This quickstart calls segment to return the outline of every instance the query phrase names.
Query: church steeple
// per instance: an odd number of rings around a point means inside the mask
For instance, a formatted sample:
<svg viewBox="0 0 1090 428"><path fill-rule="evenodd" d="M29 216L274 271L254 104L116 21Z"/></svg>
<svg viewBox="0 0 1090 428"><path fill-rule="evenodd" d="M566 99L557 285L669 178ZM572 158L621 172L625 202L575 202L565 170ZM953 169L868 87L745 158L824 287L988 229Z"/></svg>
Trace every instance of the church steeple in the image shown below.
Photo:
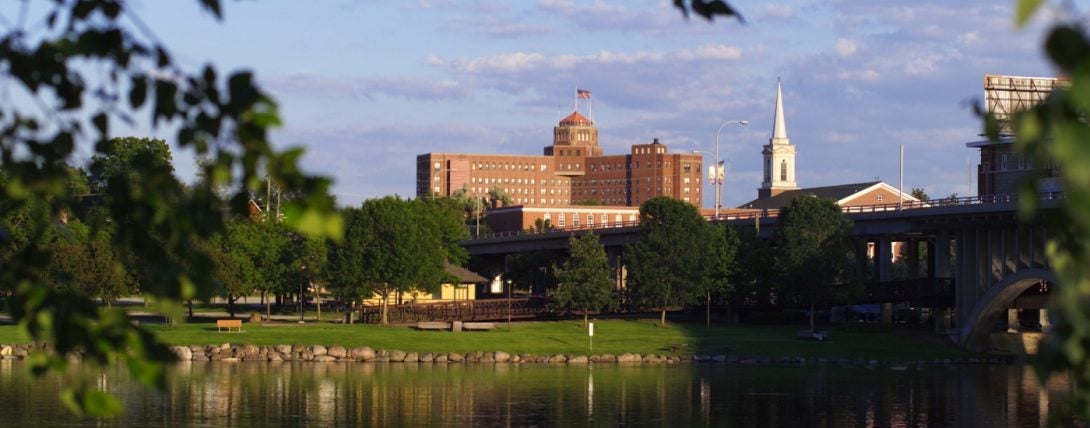
<svg viewBox="0 0 1090 428"><path fill-rule="evenodd" d="M798 188L795 176L795 169L796 147L791 144L787 134L783 106L781 85L778 80L776 96L772 135L768 144L763 147L762 153L764 160L764 178L761 186L758 190L758 198L767 198L787 190L792 190Z"/></svg>
<svg viewBox="0 0 1090 428"><path fill-rule="evenodd" d="M783 110L781 83L778 80L774 116L774 124L772 132L772 136L770 142L772 144L790 144L787 134L785 120Z"/></svg>

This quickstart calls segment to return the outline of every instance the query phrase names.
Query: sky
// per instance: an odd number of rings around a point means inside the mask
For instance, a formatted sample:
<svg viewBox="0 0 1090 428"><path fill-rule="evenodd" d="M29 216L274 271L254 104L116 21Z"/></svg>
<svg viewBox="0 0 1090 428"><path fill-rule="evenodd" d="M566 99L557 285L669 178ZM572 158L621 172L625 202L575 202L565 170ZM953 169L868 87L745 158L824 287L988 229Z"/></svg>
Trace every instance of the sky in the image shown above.
<svg viewBox="0 0 1090 428"><path fill-rule="evenodd" d="M575 88L590 90L601 143L607 154L628 153L629 146L658 138L674 152L715 151L715 132L725 120L749 120L749 126L727 126L720 135L719 148L727 167L724 206L736 206L755 198L761 179L761 149L770 139L777 80L782 82L788 137L798 148L797 177L800 187L810 187L881 180L898 185L898 147L904 145L904 189L923 188L932 197L976 194L971 181L977 154L964 143L979 140L980 122L971 112L970 103L983 98L983 75L1050 76L1054 73L1041 53L1044 19L1020 30L1013 27L1013 0L817 1L732 1L747 19L745 25L731 19L684 19L670 0L404 1L224 1L224 20L217 21L192 1L146 1L129 3L185 68L195 70L210 61L223 72L250 68L279 103L285 124L272 135L278 147L305 146L304 169L334 178L333 191L341 205L356 205L365 199L389 195L414 196L416 155L431 152L541 154L560 115L571 113ZM177 169L182 176L193 175L192 157L175 154ZM707 186L704 206L712 206L713 188Z"/></svg>

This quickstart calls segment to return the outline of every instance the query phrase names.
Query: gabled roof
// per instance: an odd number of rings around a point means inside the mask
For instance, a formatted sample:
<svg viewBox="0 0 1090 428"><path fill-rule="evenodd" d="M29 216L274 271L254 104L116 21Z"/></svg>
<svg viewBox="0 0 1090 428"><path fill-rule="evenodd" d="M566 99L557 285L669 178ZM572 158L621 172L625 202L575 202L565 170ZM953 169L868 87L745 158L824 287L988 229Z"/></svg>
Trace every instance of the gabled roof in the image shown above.
<svg viewBox="0 0 1090 428"><path fill-rule="evenodd" d="M455 277L461 284L472 283L483 283L488 281L487 279L465 268L452 264L448 262L444 262L444 270L449 274Z"/></svg>
<svg viewBox="0 0 1090 428"><path fill-rule="evenodd" d="M742 205L738 208L751 209L780 209L789 205L792 199L799 196L810 196L835 199L842 206L864 193L874 189L883 188L894 193L898 193L898 190L881 181L870 182L838 185L789 190L768 198L759 198ZM906 201L917 201L917 199L905 193L904 197Z"/></svg>
<svg viewBox="0 0 1090 428"><path fill-rule="evenodd" d="M563 119L559 122L561 126L562 125L588 126L593 125L591 121L577 112L573 112L573 113Z"/></svg>

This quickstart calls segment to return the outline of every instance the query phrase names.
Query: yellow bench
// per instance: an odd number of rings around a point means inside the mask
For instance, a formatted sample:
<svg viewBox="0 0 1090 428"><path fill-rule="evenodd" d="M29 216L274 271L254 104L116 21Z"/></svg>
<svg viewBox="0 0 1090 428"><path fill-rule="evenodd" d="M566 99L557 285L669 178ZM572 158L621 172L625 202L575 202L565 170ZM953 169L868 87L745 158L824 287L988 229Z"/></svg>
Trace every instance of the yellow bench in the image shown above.
<svg viewBox="0 0 1090 428"><path fill-rule="evenodd" d="M225 328L229 333L233 329L237 329L237 332L242 332L242 320L234 319L221 319L216 321L217 330L222 332Z"/></svg>

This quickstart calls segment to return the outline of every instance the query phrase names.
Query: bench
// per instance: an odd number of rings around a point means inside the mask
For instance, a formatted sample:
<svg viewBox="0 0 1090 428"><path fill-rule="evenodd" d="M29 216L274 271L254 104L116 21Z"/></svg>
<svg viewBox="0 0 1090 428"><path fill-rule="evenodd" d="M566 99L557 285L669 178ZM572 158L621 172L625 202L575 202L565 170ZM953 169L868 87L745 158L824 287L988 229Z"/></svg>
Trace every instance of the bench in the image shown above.
<svg viewBox="0 0 1090 428"><path fill-rule="evenodd" d="M416 328L418 330L449 330L451 327L449 322L432 322L422 321L417 323Z"/></svg>
<svg viewBox="0 0 1090 428"><path fill-rule="evenodd" d="M464 322L461 329L466 330L488 331L495 328L495 324L492 322Z"/></svg>
<svg viewBox="0 0 1090 428"><path fill-rule="evenodd" d="M236 319L220 319L216 321L217 331L222 332L225 328L229 333L233 329L237 329L237 332L242 332L242 320Z"/></svg>

